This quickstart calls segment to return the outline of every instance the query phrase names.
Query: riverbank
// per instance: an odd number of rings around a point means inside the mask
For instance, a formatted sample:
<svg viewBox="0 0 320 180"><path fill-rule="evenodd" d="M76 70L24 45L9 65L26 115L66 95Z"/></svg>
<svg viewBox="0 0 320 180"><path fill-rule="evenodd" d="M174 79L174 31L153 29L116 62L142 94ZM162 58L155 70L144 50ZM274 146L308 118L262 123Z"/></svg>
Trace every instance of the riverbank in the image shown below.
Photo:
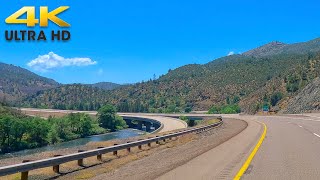
<svg viewBox="0 0 320 180"><path fill-rule="evenodd" d="M0 166L4 166L13 164L20 163L24 160L28 159L29 160L36 160L46 158L53 157L54 154L68 154L72 153L77 152L78 149L89 149L96 148L89 144L92 143L96 143L118 139L118 140L127 139L138 136L144 135L146 133L140 130L132 129L126 129L115 132L98 135L94 135L89 137L83 138L48 146L33 149L29 149L12 153L8 153L6 154L0 155ZM36 159L35 155L36 153Z"/></svg>

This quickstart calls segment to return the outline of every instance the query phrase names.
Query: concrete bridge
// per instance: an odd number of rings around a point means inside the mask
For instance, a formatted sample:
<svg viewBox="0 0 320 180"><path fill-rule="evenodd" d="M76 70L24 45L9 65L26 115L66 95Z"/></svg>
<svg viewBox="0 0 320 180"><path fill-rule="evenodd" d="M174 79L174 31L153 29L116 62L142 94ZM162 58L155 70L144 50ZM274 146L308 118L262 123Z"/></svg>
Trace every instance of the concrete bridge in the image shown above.
<svg viewBox="0 0 320 180"><path fill-rule="evenodd" d="M119 115L124 118L124 119L131 128L135 128L140 130L144 130L148 132L156 133L160 133L174 130L179 129L187 128L188 127L187 123L181 120L180 120L178 115L174 115L170 117L170 115L164 116L159 114L155 114L135 113L118 113L118 116ZM44 109L24 108L20 108L21 112L27 115L36 116L47 118L51 116L61 117L71 113L86 113L90 115L96 116L97 112L98 111L82 111L66 110Z"/></svg>

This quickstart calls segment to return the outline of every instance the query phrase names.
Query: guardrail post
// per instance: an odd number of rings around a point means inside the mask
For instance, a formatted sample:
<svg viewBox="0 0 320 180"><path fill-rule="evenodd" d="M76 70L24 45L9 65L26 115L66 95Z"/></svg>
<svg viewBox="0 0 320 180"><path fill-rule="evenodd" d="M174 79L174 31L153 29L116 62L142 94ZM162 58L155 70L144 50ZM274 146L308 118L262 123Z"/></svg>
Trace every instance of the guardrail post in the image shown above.
<svg viewBox="0 0 320 180"><path fill-rule="evenodd" d="M102 154L98 154L100 155L97 155L97 159L98 161L102 161ZM99 147L96 149L101 149L105 147Z"/></svg>
<svg viewBox="0 0 320 180"><path fill-rule="evenodd" d="M78 162L78 166L83 166L83 159L79 159L77 162ZM78 150L78 152L84 152L84 150Z"/></svg>
<svg viewBox="0 0 320 180"><path fill-rule="evenodd" d="M113 155L117 156L117 154L118 154L116 150L115 152L114 150ZM114 146L118 145L119 144L114 144Z"/></svg>
<svg viewBox="0 0 320 180"><path fill-rule="evenodd" d="M61 165L54 165L53 167L53 171L56 173L60 173L60 167L59 166ZM54 155L54 157L58 157L63 155Z"/></svg>
<svg viewBox="0 0 320 180"><path fill-rule="evenodd" d="M26 172L21 172L21 180L28 180L28 177L29 171L24 171ZM23 160L22 163L32 162L31 161L31 160Z"/></svg>
<svg viewBox="0 0 320 180"><path fill-rule="evenodd" d="M160 144L158 140L157 139L156 144ZM155 136L158 137L160 136Z"/></svg>
<svg viewBox="0 0 320 180"><path fill-rule="evenodd" d="M151 142L149 142L148 145L148 147L151 147ZM152 137L148 137L148 139L154 138Z"/></svg>
<svg viewBox="0 0 320 180"><path fill-rule="evenodd" d="M138 148L140 150L142 150L142 145L139 145ZM143 140L144 139L139 139L139 141Z"/></svg>
<svg viewBox="0 0 320 180"><path fill-rule="evenodd" d="M131 148L129 146L127 149L128 153L132 152L131 151ZM131 141L127 142L127 143L131 143L129 142Z"/></svg>
<svg viewBox="0 0 320 180"><path fill-rule="evenodd" d="M166 139L163 139L164 144L166 141ZM164 134L165 137L167 134Z"/></svg>

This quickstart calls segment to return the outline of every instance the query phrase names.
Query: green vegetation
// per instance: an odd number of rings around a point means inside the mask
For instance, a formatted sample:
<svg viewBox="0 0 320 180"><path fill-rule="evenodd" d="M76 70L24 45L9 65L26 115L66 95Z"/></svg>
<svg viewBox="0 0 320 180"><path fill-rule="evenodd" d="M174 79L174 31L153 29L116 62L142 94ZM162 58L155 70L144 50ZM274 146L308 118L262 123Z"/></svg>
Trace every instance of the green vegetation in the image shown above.
<svg viewBox="0 0 320 180"><path fill-rule="evenodd" d="M273 94L272 95L270 99L271 103L272 106L274 106L283 98L283 94L281 92L277 92Z"/></svg>
<svg viewBox="0 0 320 180"><path fill-rule="evenodd" d="M109 129L112 131L121 130L119 129L127 128L126 122L123 119L123 118L117 115L116 114L116 108L111 105L106 105L99 109L98 114L98 119L101 126L102 127L108 129Z"/></svg>
<svg viewBox="0 0 320 180"><path fill-rule="evenodd" d="M120 117L115 114L116 112L114 107L109 105L102 107L99 111L98 118L94 118L86 114L82 113L70 114L60 118L54 117L49 117L48 120L42 119L38 117L29 117L22 114L19 111L0 105L0 153L5 153L30 148L34 148L71 140L96 134L99 134L120 129L127 127L125 121Z"/></svg>
<svg viewBox="0 0 320 180"><path fill-rule="evenodd" d="M240 107L238 106L240 105L232 104L230 105L214 106L211 107L208 112L210 114L233 114L240 113L241 111Z"/></svg>
<svg viewBox="0 0 320 180"><path fill-rule="evenodd" d="M189 119L188 117L184 116L180 116L179 119L185 121L188 125L189 127L193 127L199 124L201 120L199 120Z"/></svg>

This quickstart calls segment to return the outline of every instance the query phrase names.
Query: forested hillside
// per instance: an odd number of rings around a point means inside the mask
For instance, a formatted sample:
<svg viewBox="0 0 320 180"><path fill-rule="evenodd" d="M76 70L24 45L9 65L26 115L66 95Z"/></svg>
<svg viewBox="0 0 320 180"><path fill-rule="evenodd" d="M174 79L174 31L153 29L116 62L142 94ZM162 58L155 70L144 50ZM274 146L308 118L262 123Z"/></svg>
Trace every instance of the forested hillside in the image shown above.
<svg viewBox="0 0 320 180"><path fill-rule="evenodd" d="M35 96L28 98L24 104L34 107L38 107L82 109L87 110L97 109L98 105L108 102L117 106L119 111L126 112L181 112L193 110L207 110L213 106L240 105L243 111L253 113L265 106L275 110L279 109L286 108L288 100L293 97L310 82L319 75L319 60L320 40L316 39L308 42L292 44L286 44L278 42L274 42L249 51L241 55L234 55L220 58L203 65L195 64L187 65L170 71L165 75L161 76L159 79L120 87L111 91L106 91L95 89L90 89L79 86L75 89L70 88L73 86L61 87L57 89L44 91Z"/></svg>
<svg viewBox="0 0 320 180"><path fill-rule="evenodd" d="M43 90L53 88L58 86L59 84L53 80L51 79L45 78L35 74L25 69L13 65L3 64L5 63L0 63L0 102L5 101L9 103L13 102L22 98L26 96L27 95L35 93L40 90Z"/></svg>
<svg viewBox="0 0 320 180"><path fill-rule="evenodd" d="M103 105L107 103L107 91L102 89L80 84L73 84L71 85L65 85L52 89L44 91L41 91L36 94L32 96L27 97L22 104L22 106L29 107L45 108L64 109L88 110L96 110L103 106Z"/></svg>
<svg viewBox="0 0 320 180"><path fill-rule="evenodd" d="M90 86L100 88L106 90L112 90L120 87L122 85L110 82L98 82L100 83L91 84L87 84Z"/></svg>

